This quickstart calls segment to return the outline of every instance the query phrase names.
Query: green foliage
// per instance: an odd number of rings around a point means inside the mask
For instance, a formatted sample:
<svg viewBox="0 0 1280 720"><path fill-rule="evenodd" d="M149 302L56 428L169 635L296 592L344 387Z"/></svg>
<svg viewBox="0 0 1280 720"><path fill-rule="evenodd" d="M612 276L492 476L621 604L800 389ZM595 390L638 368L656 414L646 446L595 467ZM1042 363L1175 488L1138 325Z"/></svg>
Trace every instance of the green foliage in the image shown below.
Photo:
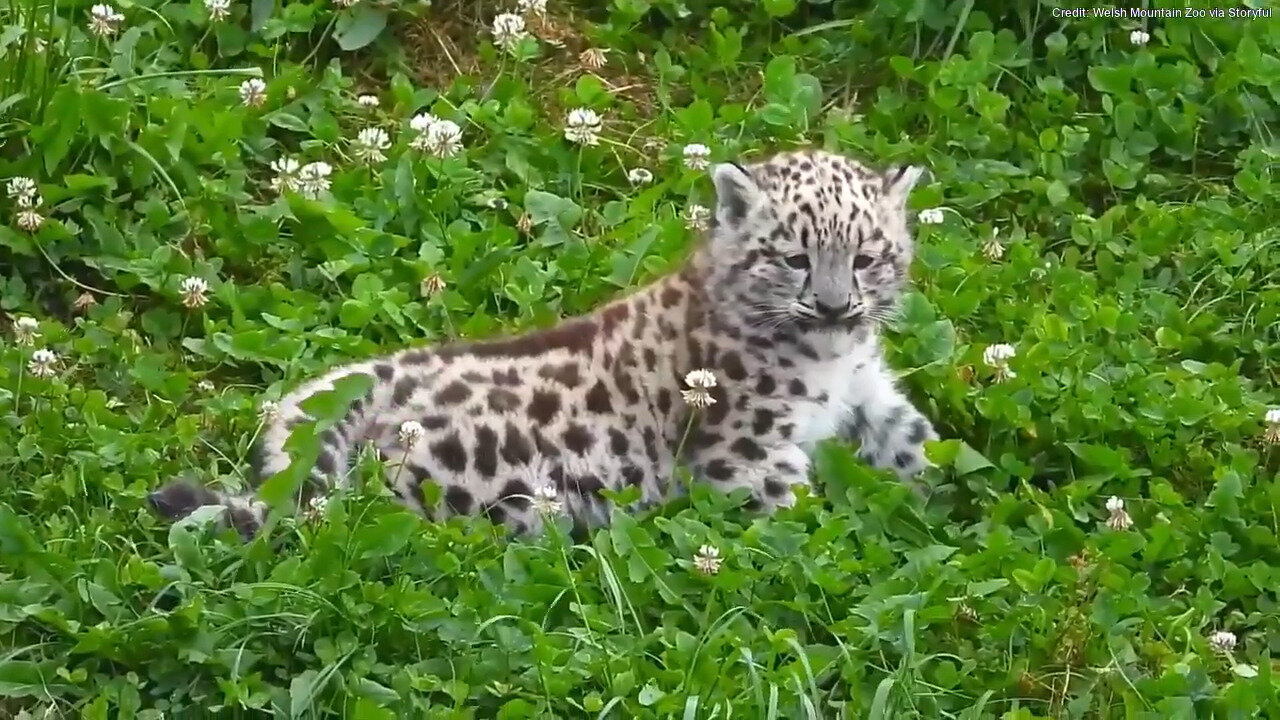
<svg viewBox="0 0 1280 720"><path fill-rule="evenodd" d="M510 52L491 43L492 6L232 2L227 20L213 22L204 3L129 2L113 37L91 34L88 6L26 1L0 8L0 181L26 175L39 183L41 227L22 229L16 197L0 196L0 307L5 314L0 376L0 713L107 717L1092 718L1249 717L1280 711L1271 653L1280 643L1280 451L1262 441L1280 373L1280 217L1274 187L1280 26L1269 20L1059 19L1042 3L628 0L584 6L575 25L555 0ZM716 161L809 143L933 169L912 209L943 207L942 222L917 226L916 285L888 342L904 384L948 439L932 446L927 500L832 443L819 448L816 494L768 519L704 488L645 517L622 516L580 545L560 529L537 541L510 542L479 519L427 524L388 501L373 463L362 462L359 488L245 543L193 520L167 529L146 510L145 494L179 472L233 486L241 484L261 400L337 362L411 344L528 328L588 309L677 265L690 243L684 211L713 200L705 172L683 166L683 145L708 144ZM273 161L331 164L330 188L313 196L272 190ZM413 116L426 111L461 127L462 151L442 158L414 147ZM599 145L566 140L565 114L582 106L604 116ZM360 162L351 141L371 125L390 133L384 161ZM319 416L333 415L362 389L355 380L316 400ZM997 342L1017 349L1002 380L982 355ZM599 74L582 71L575 51L592 45L610 50ZM312 453L324 419L296 431L291 446ZM1109 497L1123 498L1132 527L1107 527ZM207 282L206 304L183 303L186 277ZM241 82L264 79L262 106L242 103ZM282 502L301 474L281 473L267 493ZM703 545L720 550L717 574L694 567ZM38 318L38 337L16 344L17 317ZM32 362L39 348L58 353L51 377ZM1209 643L1220 629L1239 639L1230 651ZM631 184L634 168L652 170L654 183Z"/></svg>

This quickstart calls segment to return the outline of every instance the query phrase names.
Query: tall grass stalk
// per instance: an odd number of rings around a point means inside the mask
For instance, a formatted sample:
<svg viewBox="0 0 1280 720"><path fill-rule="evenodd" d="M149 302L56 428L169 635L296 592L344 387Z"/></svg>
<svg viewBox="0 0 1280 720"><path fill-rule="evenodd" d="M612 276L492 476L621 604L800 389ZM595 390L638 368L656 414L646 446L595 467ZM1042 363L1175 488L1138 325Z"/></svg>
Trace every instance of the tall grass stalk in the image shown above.
<svg viewBox="0 0 1280 720"><path fill-rule="evenodd" d="M7 0L0 8L0 27L20 28L20 32L9 31L0 35L0 67L8 69L0 71L0 147L7 145L8 138L24 135L27 127L41 125L50 98L67 66L56 62L58 50L54 42L53 27L58 9L58 0ZM39 48L39 41L45 45Z"/></svg>

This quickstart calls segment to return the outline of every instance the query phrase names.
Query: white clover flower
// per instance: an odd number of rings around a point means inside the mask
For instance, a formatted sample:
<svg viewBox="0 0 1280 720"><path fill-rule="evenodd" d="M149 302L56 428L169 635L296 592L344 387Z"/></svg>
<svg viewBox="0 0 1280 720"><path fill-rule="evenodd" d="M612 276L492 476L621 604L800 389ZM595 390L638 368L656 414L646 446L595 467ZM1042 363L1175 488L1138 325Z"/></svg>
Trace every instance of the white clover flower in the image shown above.
<svg viewBox="0 0 1280 720"><path fill-rule="evenodd" d="M17 213L16 218L16 223L18 227L25 231L34 233L43 225L45 218L41 213L34 209L25 209Z"/></svg>
<svg viewBox="0 0 1280 720"><path fill-rule="evenodd" d="M708 390L717 386L717 379L715 375L710 369L700 368L691 371L685 375L684 379L685 383L691 387L701 389Z"/></svg>
<svg viewBox="0 0 1280 720"><path fill-rule="evenodd" d="M519 12L525 15L532 15L538 17L545 16L547 5L547 0L518 0L517 5Z"/></svg>
<svg viewBox="0 0 1280 720"><path fill-rule="evenodd" d="M1130 43L1136 46L1141 46L1147 44L1150 39L1150 34L1142 30L1133 30L1130 34Z"/></svg>
<svg viewBox="0 0 1280 720"><path fill-rule="evenodd" d="M686 404L692 407L702 409L708 407L716 402L715 398L710 395L710 393L702 390L686 389L681 391L682 398Z"/></svg>
<svg viewBox="0 0 1280 720"><path fill-rule="evenodd" d="M204 4L209 14L211 21L218 22L225 20L230 14L230 0L205 0Z"/></svg>
<svg viewBox="0 0 1280 720"><path fill-rule="evenodd" d="M1121 531L1129 529L1134 523L1125 508L1124 500L1112 495L1106 502L1106 507L1109 513L1109 516L1106 522L1107 527L1113 530Z"/></svg>
<svg viewBox="0 0 1280 720"><path fill-rule="evenodd" d="M536 489L532 501L534 509L541 514L546 515L555 515L560 514L563 510L563 504L558 497L558 492L554 485L548 484L544 484Z"/></svg>
<svg viewBox="0 0 1280 720"><path fill-rule="evenodd" d="M1271 408L1265 413L1264 420L1266 426L1263 433L1263 441L1269 444L1280 444L1280 408Z"/></svg>
<svg viewBox="0 0 1280 720"><path fill-rule="evenodd" d="M359 131L356 138L352 141L353 153L358 160L371 164L383 162L386 158L384 151L390 148L391 143L388 133L380 127L368 127Z"/></svg>
<svg viewBox="0 0 1280 720"><path fill-rule="evenodd" d="M417 134L410 143L410 147L416 150L425 151L429 150L428 141L428 132L436 123L441 122L439 118L429 112L425 112L415 115L410 121L410 128Z"/></svg>
<svg viewBox="0 0 1280 720"><path fill-rule="evenodd" d="M443 291L446 286L444 279L438 274L433 274L422 281L419 288L421 294L425 297L429 297L437 294Z"/></svg>
<svg viewBox="0 0 1280 720"><path fill-rule="evenodd" d="M125 19L123 15L115 11L114 7L108 4L97 4L92 6L89 24L90 31L101 38L105 38L114 35L118 30L120 25Z"/></svg>
<svg viewBox="0 0 1280 720"><path fill-rule="evenodd" d="M202 278L196 277L185 277L180 284L180 290L182 297L181 301L184 306L190 309L198 308L207 304L208 299L206 296L210 288L208 282Z"/></svg>
<svg viewBox="0 0 1280 720"><path fill-rule="evenodd" d="M241 83L239 87L239 93L243 104L248 107L259 108L265 104L267 87L265 81L259 78L249 78Z"/></svg>
<svg viewBox="0 0 1280 720"><path fill-rule="evenodd" d="M421 149L437 157L447 157L455 155L461 150L462 129L454 122L449 120L438 119L427 128L425 133L419 136L421 140Z"/></svg>
<svg viewBox="0 0 1280 720"><path fill-rule="evenodd" d="M270 182L270 188L277 193L282 193L286 191L298 191L302 185L299 177L300 163L295 159L286 156L271 162L270 169L277 174Z"/></svg>
<svg viewBox="0 0 1280 720"><path fill-rule="evenodd" d="M415 445L425 435L425 429L419 422L412 420L404 421L399 427L398 432L398 438L401 445L408 449Z"/></svg>
<svg viewBox="0 0 1280 720"><path fill-rule="evenodd" d="M683 161L685 166L694 170L704 170L710 166L710 148L704 144L694 143L685 146L683 149Z"/></svg>
<svg viewBox="0 0 1280 720"><path fill-rule="evenodd" d="M40 337L38 321L31 317L23 316L17 318L14 322L13 329L16 343L20 345L33 345L36 338Z"/></svg>
<svg viewBox="0 0 1280 720"><path fill-rule="evenodd" d="M270 400L264 400L260 406L258 416L261 421L267 423L273 422L280 417L280 407L278 402Z"/></svg>
<svg viewBox="0 0 1280 720"><path fill-rule="evenodd" d="M32 178L23 176L18 176L10 179L7 184L7 195L11 198L16 199L20 202L25 198L36 197L38 193L38 187L36 183Z"/></svg>
<svg viewBox="0 0 1280 720"><path fill-rule="evenodd" d="M43 203L43 197L37 192L19 195L15 199L17 206L21 209L34 209L40 207Z"/></svg>
<svg viewBox="0 0 1280 720"><path fill-rule="evenodd" d="M698 204L693 204L686 210L685 217L686 227L692 230L699 231L706 230L711 216L711 212L709 208Z"/></svg>
<svg viewBox="0 0 1280 720"><path fill-rule="evenodd" d="M1225 653L1229 653L1233 651L1237 643L1237 638L1235 634L1229 631L1217 631L1210 635L1209 640L1210 647L1216 652Z"/></svg>
<svg viewBox="0 0 1280 720"><path fill-rule="evenodd" d="M995 262L1001 259L1005 253L1005 247L1000 241L997 235L993 234L982 246L982 253L990 262Z"/></svg>
<svg viewBox="0 0 1280 720"><path fill-rule="evenodd" d="M579 62L586 68L593 70L598 70L604 67L607 61L606 55L604 50L597 48L589 48L579 53Z"/></svg>
<svg viewBox="0 0 1280 720"><path fill-rule="evenodd" d="M425 112L415 115L410 121L410 125L411 129L419 133L425 133L428 128L440 120L433 113Z"/></svg>
<svg viewBox="0 0 1280 720"><path fill-rule="evenodd" d="M303 166L298 172L299 193L311 199L317 199L331 187L329 177L332 172L332 168L329 164L322 161L316 161Z"/></svg>
<svg viewBox="0 0 1280 720"><path fill-rule="evenodd" d="M204 393L211 393L215 391L215 386L213 382L207 379L199 381L196 386L197 390Z"/></svg>
<svg viewBox="0 0 1280 720"><path fill-rule="evenodd" d="M983 357L986 364L994 369L997 381L1001 381L1017 377L1017 373L1009 366L1008 361L1016 355L1011 345L1001 343L987 348Z"/></svg>
<svg viewBox="0 0 1280 720"><path fill-rule="evenodd" d="M311 498L308 502L308 509L305 514L307 521L318 522L322 518L327 508L328 502L328 498L323 496L317 496Z"/></svg>
<svg viewBox="0 0 1280 720"><path fill-rule="evenodd" d="M496 44L509 52L528 34L525 28L525 19L520 15L509 13L504 13L496 16L492 26L492 32Z"/></svg>
<svg viewBox="0 0 1280 720"><path fill-rule="evenodd" d="M918 221L923 224L941 224L944 220L944 212L943 208L930 208L919 211L918 216Z"/></svg>
<svg viewBox="0 0 1280 720"><path fill-rule="evenodd" d="M43 348L34 351L28 365L28 372L36 377L43 378L52 377L56 372L56 368L58 361L58 356L53 351Z"/></svg>
<svg viewBox="0 0 1280 720"><path fill-rule="evenodd" d="M1016 373L1008 367L1008 361L1016 355L1016 350L1011 344L1001 343L988 346L983 353L983 362L996 371L997 381L1016 377Z"/></svg>
<svg viewBox="0 0 1280 720"><path fill-rule="evenodd" d="M85 291L80 294L73 303L73 308L78 312L83 312L98 304L96 297L92 293Z"/></svg>
<svg viewBox="0 0 1280 720"><path fill-rule="evenodd" d="M564 136L568 141L584 145L593 146L597 145L599 141L599 133L602 127L602 118L593 110L586 108L578 108L571 111L566 118Z"/></svg>
<svg viewBox="0 0 1280 720"><path fill-rule="evenodd" d="M705 408L717 402L709 391L717 385L717 379L713 372L707 369L696 369L686 374L684 381L688 388L681 391L682 397L686 404L696 408Z"/></svg>
<svg viewBox="0 0 1280 720"><path fill-rule="evenodd" d="M698 551L693 560L696 569L703 574L710 575L718 573L721 567L722 561L718 548L711 545L702 545Z"/></svg>
<svg viewBox="0 0 1280 720"><path fill-rule="evenodd" d="M628 173L627 177L629 182L633 185L638 185L647 184L653 181L654 177L652 172L645 168L633 168Z"/></svg>
<svg viewBox="0 0 1280 720"><path fill-rule="evenodd" d="M380 103L379 99L376 95L368 94L363 94L357 97L357 104L363 108L370 109L379 107Z"/></svg>

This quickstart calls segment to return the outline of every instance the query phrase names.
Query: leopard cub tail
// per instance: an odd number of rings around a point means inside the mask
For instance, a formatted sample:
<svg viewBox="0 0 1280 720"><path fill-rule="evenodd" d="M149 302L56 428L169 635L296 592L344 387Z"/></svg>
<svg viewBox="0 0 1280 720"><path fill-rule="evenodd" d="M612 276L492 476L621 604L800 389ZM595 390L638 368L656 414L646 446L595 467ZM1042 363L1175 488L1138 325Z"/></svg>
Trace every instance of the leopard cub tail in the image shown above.
<svg viewBox="0 0 1280 720"><path fill-rule="evenodd" d="M313 419L301 406L302 402L317 393L333 390L338 381L351 375L381 376L370 363L357 363L337 368L289 393L278 402L262 427L251 464L250 489L243 492L225 492L206 487L188 477L174 480L148 495L148 502L159 515L171 521L181 520L202 506L214 505L222 506L221 520L235 528L245 540L253 539L265 523L269 505L256 496L256 488L266 479L289 468L293 461L286 447L291 432L300 423ZM299 491L298 503L304 503L317 494L326 494L342 484L354 458L358 444L365 439L366 416L374 414L371 409L377 397L390 394L390 389L382 388L377 396L371 389L365 396L351 403L345 418L321 435L319 456Z"/></svg>
<svg viewBox="0 0 1280 720"><path fill-rule="evenodd" d="M150 493L146 499L158 515L169 521L174 522L184 519L202 506L222 506L220 521L233 527L245 541L252 540L265 522L268 506L250 494L237 494L223 492L209 488L189 479L184 478L173 481Z"/></svg>

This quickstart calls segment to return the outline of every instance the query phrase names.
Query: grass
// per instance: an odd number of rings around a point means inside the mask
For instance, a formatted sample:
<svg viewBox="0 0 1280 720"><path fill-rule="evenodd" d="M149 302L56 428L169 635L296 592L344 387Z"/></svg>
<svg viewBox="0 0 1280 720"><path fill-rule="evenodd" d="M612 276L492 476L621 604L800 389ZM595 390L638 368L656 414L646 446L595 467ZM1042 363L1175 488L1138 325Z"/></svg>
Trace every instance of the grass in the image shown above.
<svg viewBox="0 0 1280 720"><path fill-rule="evenodd" d="M1280 217L1274 188L1280 25L1264 20L1061 19L1035 3L639 0L571 5L555 0L512 50L497 47L485 27L510 7L486 1L426 4L237 3L217 22L203 3L131 2L110 38L89 33L89 8L29 0L0 9L0 181L29 176L38 182L40 228L23 229L17 197L0 198L0 717L169 718L1235 718L1275 713L1280 572L1280 423L1268 423L1280 367ZM924 501L833 442L816 456L817 493L769 519L703 487L643 517L622 516L580 544L563 532L515 543L479 519L426 524L382 497L374 464L362 463L360 488L247 544L191 525L164 526L146 510L145 494L180 472L210 483L241 483L261 403L331 364L407 345L521 329L587 310L670 269L688 247L687 208L713 201L708 177L680 159L686 144L705 143L717 162L816 144L885 164L922 162L934 176L912 196L913 211L943 207L941 223L919 223L915 284L888 342L905 387L942 432ZM273 160L330 163L330 188L313 198L271 190ZM411 117L424 111L459 124L463 149L441 159L412 148ZM601 144L581 147L563 138L564 115L581 106L604 116ZM350 140L375 125L392 138L381 163L355 161ZM1000 342L1016 349L1002 381L983 353ZM207 304L188 308L181 287L188 276L208 282ZM245 105L238 87L252 73L267 83L262 105ZM720 551L716 574L694 567L703 545ZM578 56L588 47L608 51L596 71ZM654 183L629 183L633 168L652 170ZM39 350L57 353L42 377Z"/></svg>

